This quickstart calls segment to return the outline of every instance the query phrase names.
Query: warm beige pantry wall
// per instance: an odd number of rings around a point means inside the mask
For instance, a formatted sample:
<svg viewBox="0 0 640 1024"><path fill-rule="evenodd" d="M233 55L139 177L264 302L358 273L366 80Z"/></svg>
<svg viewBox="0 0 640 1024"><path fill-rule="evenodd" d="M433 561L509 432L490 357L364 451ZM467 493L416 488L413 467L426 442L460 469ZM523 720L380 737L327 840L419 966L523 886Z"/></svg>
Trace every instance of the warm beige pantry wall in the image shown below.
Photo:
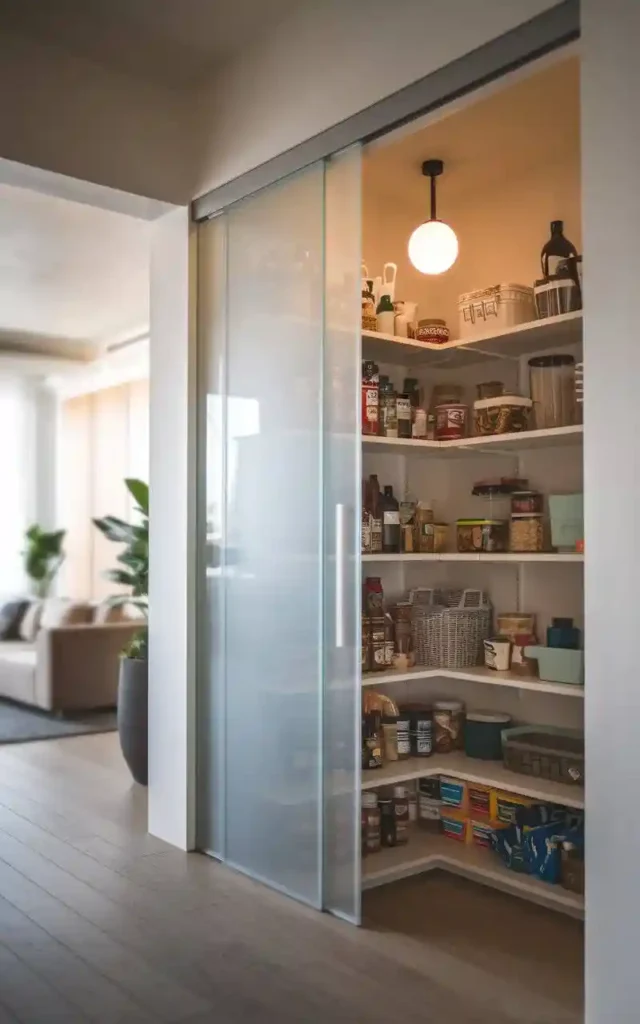
<svg viewBox="0 0 640 1024"><path fill-rule="evenodd" d="M198 192L204 192L248 170L471 51L556 4L551 0L410 0L310 0L233 61L200 91L197 122L201 146Z"/></svg>
<svg viewBox="0 0 640 1024"><path fill-rule="evenodd" d="M410 234L425 216L425 207L403 205L401 198L391 203L389 197L365 191L363 207L363 257L371 274L380 274L384 262L391 261L398 263L396 298L419 301L418 317L438 317L446 320L454 338L458 336L458 296L463 292L507 281L531 286L540 273L540 251L549 236L549 224L552 219L564 219L566 236L582 251L582 233L580 191L580 154L577 146L572 156L559 164L543 162L518 179L500 182L475 194L472 188L460 203L451 204L441 214L455 228L460 244L459 258L449 272L437 277L426 277L414 269L407 258L407 245Z"/></svg>

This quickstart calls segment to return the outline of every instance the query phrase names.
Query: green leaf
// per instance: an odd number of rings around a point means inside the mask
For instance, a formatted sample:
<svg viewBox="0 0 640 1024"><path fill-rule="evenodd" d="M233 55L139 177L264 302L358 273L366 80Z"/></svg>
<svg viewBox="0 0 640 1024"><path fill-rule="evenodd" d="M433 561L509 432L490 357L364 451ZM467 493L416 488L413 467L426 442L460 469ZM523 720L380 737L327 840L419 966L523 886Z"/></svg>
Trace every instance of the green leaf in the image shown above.
<svg viewBox="0 0 640 1024"><path fill-rule="evenodd" d="M107 516L101 519L93 519L94 524L108 539L117 543L131 543L134 539L134 527L124 521L112 516Z"/></svg>
<svg viewBox="0 0 640 1024"><path fill-rule="evenodd" d="M141 512L145 515L149 515L149 488L148 484L141 480L134 478L126 478L124 482L129 492L137 503Z"/></svg>
<svg viewBox="0 0 640 1024"><path fill-rule="evenodd" d="M136 586L137 580L135 575L124 570L115 569L111 570L107 570L104 574L105 578L119 584L134 587Z"/></svg>

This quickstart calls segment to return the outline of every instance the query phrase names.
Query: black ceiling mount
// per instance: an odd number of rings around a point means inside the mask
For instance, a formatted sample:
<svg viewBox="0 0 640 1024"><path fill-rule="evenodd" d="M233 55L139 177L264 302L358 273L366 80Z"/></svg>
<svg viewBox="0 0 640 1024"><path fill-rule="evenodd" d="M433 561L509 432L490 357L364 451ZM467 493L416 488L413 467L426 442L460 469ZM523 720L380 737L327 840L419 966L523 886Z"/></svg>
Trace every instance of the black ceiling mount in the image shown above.
<svg viewBox="0 0 640 1024"><path fill-rule="evenodd" d="M433 177L439 176L443 173L444 165L443 161L438 159L431 159L423 162L422 167L422 172L424 176Z"/></svg>
<svg viewBox="0 0 640 1024"><path fill-rule="evenodd" d="M436 178L443 173L444 165L443 161L438 159L431 159L423 162L422 167L422 174L430 178L430 195L431 205L430 220L437 220L436 209Z"/></svg>

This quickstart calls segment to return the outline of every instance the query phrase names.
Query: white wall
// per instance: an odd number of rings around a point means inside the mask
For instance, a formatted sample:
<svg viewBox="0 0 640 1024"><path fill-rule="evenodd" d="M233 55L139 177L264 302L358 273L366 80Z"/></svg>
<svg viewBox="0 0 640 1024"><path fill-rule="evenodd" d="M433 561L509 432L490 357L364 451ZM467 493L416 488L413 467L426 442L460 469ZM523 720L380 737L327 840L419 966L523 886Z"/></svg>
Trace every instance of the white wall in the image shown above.
<svg viewBox="0 0 640 1024"><path fill-rule="evenodd" d="M248 48L201 91L197 120L200 136L198 195L225 182L344 119L554 6L554 0L373 0L324 0L303 5L269 35Z"/></svg>
<svg viewBox="0 0 640 1024"><path fill-rule="evenodd" d="M640 5L626 0L582 0L583 46L583 153L586 332L585 340L586 384L585 426L586 436L586 627L588 642L586 693L587 739L587 904L586 1019L589 1024L634 1024L640 1017L640 973L637 966L640 941L640 820L636 812L639 779L637 722L640 711L638 664L640 533L638 529L640 406L638 395L640 359L637 312L640 223L638 184L640 173L640 134L637 99L640 94L640 67L637 44L640 34Z"/></svg>
<svg viewBox="0 0 640 1024"><path fill-rule="evenodd" d="M190 245L195 245L187 208L178 209L164 216L153 224L151 256L150 408L150 452L149 733L149 831L184 850L192 847L194 839L195 705L194 661L195 657L195 413L195 283Z"/></svg>

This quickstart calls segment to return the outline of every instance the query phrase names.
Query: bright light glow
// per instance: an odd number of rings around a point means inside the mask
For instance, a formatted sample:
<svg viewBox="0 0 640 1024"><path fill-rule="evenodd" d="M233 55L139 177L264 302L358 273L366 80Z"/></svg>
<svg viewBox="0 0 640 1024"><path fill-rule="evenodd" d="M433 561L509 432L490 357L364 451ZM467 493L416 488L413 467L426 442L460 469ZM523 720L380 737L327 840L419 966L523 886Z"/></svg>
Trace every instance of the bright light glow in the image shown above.
<svg viewBox="0 0 640 1024"><path fill-rule="evenodd" d="M440 274L448 270L456 260L458 255L458 241L455 233L450 226L440 220L431 220L422 224L414 230L409 240L408 249L409 258L416 269L421 273L435 275Z"/></svg>

